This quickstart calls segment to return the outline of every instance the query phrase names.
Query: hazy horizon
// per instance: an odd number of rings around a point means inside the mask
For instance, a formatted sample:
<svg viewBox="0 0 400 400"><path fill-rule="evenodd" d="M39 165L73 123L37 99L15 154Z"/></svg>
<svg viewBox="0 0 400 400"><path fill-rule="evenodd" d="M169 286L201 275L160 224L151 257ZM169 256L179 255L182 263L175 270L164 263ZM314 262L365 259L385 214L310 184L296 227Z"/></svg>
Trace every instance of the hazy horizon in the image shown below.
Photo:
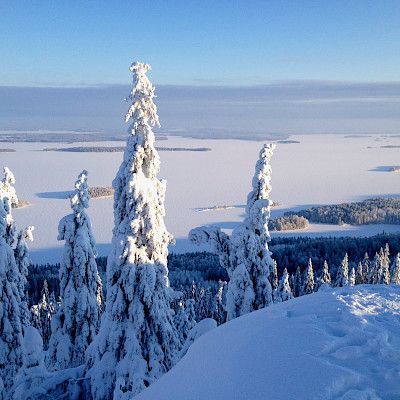
<svg viewBox="0 0 400 400"><path fill-rule="evenodd" d="M157 103L161 124L160 132L180 132L183 136L212 137L241 137L248 138L252 136L319 133L362 134L380 133L385 134L400 133L400 82L375 83L322 81L287 81L255 86L216 86L156 85ZM79 87L36 87L0 86L0 130L81 130L118 133L127 130L123 119L128 105L123 99L130 93L130 81L125 85L102 85Z"/></svg>

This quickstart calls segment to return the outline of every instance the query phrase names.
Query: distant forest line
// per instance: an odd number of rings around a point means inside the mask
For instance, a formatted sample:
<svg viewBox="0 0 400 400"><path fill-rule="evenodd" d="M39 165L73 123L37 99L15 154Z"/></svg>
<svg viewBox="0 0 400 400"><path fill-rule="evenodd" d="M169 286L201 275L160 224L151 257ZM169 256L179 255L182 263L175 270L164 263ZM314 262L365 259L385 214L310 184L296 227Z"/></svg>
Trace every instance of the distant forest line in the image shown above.
<svg viewBox="0 0 400 400"><path fill-rule="evenodd" d="M357 225L380 224L400 224L400 197L393 198L375 198L357 202L318 206L298 211L291 211L284 213L283 217L275 218L270 220L270 230L282 230L303 229L308 226L308 222L341 225L346 224Z"/></svg>
<svg viewBox="0 0 400 400"><path fill-rule="evenodd" d="M306 269L308 261L311 257L315 272L319 275L325 260L328 262L331 274L335 274L346 252L349 258L349 268L356 267L359 261L363 260L365 253L372 259L381 248L388 244L392 255L397 254L400 250L400 233L396 234L384 234L368 237L325 237L315 238L303 237L293 238L277 237L272 239L269 247L276 262L279 276L286 268L291 275L299 265L302 271ZM217 291L219 281L228 281L227 273L220 265L218 256L207 252L193 252L195 253L173 254L168 255L169 278L172 287L177 290L190 291L193 281L199 287L208 288L214 295ZM59 264L47 264L45 265L30 265L28 278L30 305L35 304L39 301L44 280L47 280L50 292L54 292L57 298L59 294ZM106 257L99 257L97 260L99 272L104 283L106 271Z"/></svg>

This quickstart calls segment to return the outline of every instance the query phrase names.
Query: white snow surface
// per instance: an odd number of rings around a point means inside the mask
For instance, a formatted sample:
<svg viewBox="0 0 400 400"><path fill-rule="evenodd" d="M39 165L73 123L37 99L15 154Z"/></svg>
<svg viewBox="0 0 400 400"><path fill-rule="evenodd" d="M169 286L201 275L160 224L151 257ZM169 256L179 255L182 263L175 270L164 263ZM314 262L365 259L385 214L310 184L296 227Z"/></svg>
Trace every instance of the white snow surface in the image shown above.
<svg viewBox="0 0 400 400"><path fill-rule="evenodd" d="M235 319L203 335L191 347L184 358L170 371L138 396L134 400L201 400L272 399L276 400L321 399L361 400L400 399L400 286L362 285L353 287L325 290L271 306Z"/></svg>
<svg viewBox="0 0 400 400"><path fill-rule="evenodd" d="M273 169L271 199L282 204L277 208L272 208L271 215L275 217L290 209L304 208L311 205L356 201L376 196L399 195L400 175L388 172L382 167L399 164L398 148L383 148L379 146L400 146L400 137L392 136L345 137L341 135L303 135L290 138L301 142L297 144L278 144L271 162ZM178 241L170 250L174 252L195 251L200 249L189 244L186 238L191 228L207 224L218 224L224 229L230 230L243 220L247 195L250 189L254 168L262 142L235 140L205 140L177 137L171 137L165 141L157 142L159 146L178 147L209 147L211 152L160 151L161 167L160 177L167 179L166 206L166 227ZM13 215L19 229L30 224L35 226L35 240L30 247L33 262L57 262L61 259L62 244L56 240L58 222L69 210L65 192L70 190L70 183L83 168L89 170L91 186L110 186L123 157L123 153L77 153L41 151L44 147L71 147L71 144L20 143L2 143L0 147L17 149L12 153L0 153L0 166L8 166L15 174L18 197L33 203L28 207L13 210ZM100 254L108 254L113 224L113 198L92 199L89 212ZM361 236L377 233L399 231L399 226L394 225L344 226L313 224L305 231L271 232L272 237L276 235L332 235ZM72 146L121 146L121 142L76 143ZM232 208L198 212L197 208L209 208L215 206L234 206Z"/></svg>

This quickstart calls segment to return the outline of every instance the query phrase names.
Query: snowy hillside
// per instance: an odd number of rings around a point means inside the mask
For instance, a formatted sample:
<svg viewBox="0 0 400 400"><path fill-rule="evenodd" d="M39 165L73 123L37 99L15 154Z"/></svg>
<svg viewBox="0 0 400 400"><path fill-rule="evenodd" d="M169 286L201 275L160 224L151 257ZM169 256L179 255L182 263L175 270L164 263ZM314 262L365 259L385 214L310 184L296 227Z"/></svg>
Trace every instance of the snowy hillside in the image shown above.
<svg viewBox="0 0 400 400"><path fill-rule="evenodd" d="M320 399L371 400L400 398L400 290L399 286L368 285L318 292L260 310L234 320L210 332L198 339L185 356L174 368L136 398L142 400L159 400L168 399L181 400L214 399L218 400L249 399L266 399L281 400Z"/></svg>

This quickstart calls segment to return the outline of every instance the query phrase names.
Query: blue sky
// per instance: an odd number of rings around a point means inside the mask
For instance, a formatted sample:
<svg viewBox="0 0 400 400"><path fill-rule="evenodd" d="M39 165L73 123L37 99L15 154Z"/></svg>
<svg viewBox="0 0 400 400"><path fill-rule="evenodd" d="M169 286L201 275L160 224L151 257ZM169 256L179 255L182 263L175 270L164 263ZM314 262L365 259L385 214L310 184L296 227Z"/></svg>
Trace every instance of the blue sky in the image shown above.
<svg viewBox="0 0 400 400"><path fill-rule="evenodd" d="M166 1L49 1L45 0L17 1L0 0L0 46L1 62L0 86L60 86L129 83L130 75L128 69L131 60L140 59L153 65L152 79L158 84L209 85L235 85L243 86L290 80L323 80L371 82L400 81L400 1L335 0L315 1L259 1L255 0L239 1L180 1L176 0Z"/></svg>

